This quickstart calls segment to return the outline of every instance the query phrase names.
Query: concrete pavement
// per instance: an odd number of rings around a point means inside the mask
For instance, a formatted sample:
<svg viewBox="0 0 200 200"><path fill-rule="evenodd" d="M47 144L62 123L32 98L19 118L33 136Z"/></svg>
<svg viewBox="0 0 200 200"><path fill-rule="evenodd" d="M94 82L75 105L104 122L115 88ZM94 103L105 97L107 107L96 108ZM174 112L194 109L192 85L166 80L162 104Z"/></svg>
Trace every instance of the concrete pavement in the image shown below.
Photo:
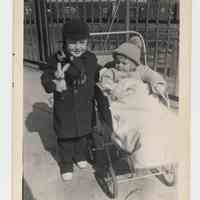
<svg viewBox="0 0 200 200"><path fill-rule="evenodd" d="M73 180L70 182L62 182L59 171L59 165L58 167L59 159L56 147L56 140L52 126L52 121L51 108L48 100L50 95L46 94L40 84L40 72L34 69L24 67L24 133L23 140L24 150L23 154L24 158L24 200L75 200L79 199L84 200L106 200L110 199L103 190L99 182L92 165L90 165L87 169L79 170L75 165L75 170ZM119 195L118 199L123 200L177 200L176 186L172 187L168 187L164 185L154 177L143 179L127 182L119 183ZM99 153L100 160L104 160L103 154Z"/></svg>

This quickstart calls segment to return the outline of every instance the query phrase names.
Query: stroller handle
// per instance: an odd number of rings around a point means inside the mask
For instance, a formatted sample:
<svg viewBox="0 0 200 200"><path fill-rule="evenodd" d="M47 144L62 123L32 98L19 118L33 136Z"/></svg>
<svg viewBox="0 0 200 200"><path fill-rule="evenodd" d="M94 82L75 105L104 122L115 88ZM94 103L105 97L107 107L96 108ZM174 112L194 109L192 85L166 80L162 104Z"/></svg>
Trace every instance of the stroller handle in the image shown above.
<svg viewBox="0 0 200 200"><path fill-rule="evenodd" d="M145 42L143 37L142 34L136 31L130 30L132 31L122 31L106 32L100 32L90 33L90 36L95 36L106 35L110 36L108 35L114 35L119 34L117 35L128 34L133 34L139 37L142 43L142 48L144 59L144 63L142 64L146 65L147 64L147 60L146 56L147 54ZM106 43L108 39L107 37L105 43Z"/></svg>

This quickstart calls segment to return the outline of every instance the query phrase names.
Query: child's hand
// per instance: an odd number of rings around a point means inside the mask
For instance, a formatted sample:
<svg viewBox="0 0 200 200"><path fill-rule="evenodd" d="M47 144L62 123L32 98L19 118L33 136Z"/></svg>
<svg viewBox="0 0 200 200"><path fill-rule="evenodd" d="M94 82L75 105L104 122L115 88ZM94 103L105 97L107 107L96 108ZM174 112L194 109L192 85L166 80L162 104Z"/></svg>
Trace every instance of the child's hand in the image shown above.
<svg viewBox="0 0 200 200"><path fill-rule="evenodd" d="M65 64L63 67L63 69L61 64L59 61L57 64L57 71L56 69L54 76L55 74L56 79L64 79L65 75L65 73L68 69L70 65L69 63Z"/></svg>
<svg viewBox="0 0 200 200"><path fill-rule="evenodd" d="M54 74L57 80L58 79L63 79L64 77L64 73L61 66L61 65L60 61L58 64L57 62L57 69Z"/></svg>
<svg viewBox="0 0 200 200"><path fill-rule="evenodd" d="M66 82L63 78L61 81L60 79L60 84L62 89L64 90L62 91L67 90Z"/></svg>
<svg viewBox="0 0 200 200"><path fill-rule="evenodd" d="M53 80L54 84L55 82L56 87L56 91L58 92L62 92L66 90L67 90L66 81L63 79L59 80Z"/></svg>

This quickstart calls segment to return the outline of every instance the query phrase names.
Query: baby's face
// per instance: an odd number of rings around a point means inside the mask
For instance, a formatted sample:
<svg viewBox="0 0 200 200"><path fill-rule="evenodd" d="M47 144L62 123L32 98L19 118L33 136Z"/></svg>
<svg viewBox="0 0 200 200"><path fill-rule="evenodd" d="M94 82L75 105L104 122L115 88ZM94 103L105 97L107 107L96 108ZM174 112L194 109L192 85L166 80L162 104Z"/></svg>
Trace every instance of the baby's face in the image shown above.
<svg viewBox="0 0 200 200"><path fill-rule="evenodd" d="M115 60L116 58L116 63L118 70L122 71L126 71L127 72L132 70L136 68L136 64L129 59L124 56L120 55L116 55Z"/></svg>
<svg viewBox="0 0 200 200"><path fill-rule="evenodd" d="M68 40L66 41L67 45L68 52L73 56L76 57L80 57L87 49L88 41L87 39L83 39L83 40L74 41L72 40Z"/></svg>

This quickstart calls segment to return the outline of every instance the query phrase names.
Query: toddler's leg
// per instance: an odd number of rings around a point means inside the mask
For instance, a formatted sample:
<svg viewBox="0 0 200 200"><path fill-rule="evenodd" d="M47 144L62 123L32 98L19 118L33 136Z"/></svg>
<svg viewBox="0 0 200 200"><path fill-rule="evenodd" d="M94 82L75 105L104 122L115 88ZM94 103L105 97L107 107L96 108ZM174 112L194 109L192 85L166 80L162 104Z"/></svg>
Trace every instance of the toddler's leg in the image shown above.
<svg viewBox="0 0 200 200"><path fill-rule="evenodd" d="M74 141L72 139L62 140L64 139L59 139L58 142L58 147L61 160L60 166L60 170L63 178L65 181L65 173L66 174L70 175L68 176L66 176L67 177L66 180L71 180L72 176L73 168L73 161L72 159L74 151Z"/></svg>
<svg viewBox="0 0 200 200"><path fill-rule="evenodd" d="M88 136L82 136L84 137L77 138L75 145L74 158L80 168L84 168L87 167L86 155L87 151L87 140Z"/></svg>

